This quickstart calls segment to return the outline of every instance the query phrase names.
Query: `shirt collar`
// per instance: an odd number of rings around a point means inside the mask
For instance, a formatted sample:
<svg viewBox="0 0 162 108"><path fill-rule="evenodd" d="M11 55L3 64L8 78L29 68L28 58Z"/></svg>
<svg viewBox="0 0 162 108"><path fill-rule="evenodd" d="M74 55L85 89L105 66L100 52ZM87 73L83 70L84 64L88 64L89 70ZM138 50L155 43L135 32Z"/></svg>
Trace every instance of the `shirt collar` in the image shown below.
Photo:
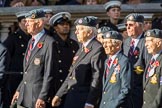
<svg viewBox="0 0 162 108"><path fill-rule="evenodd" d="M95 37L94 36L86 42L84 43L83 44L84 47L88 47L87 46Z"/></svg>
<svg viewBox="0 0 162 108"><path fill-rule="evenodd" d="M34 46L35 48L35 46L43 35L45 34L45 30L43 28L43 30L33 37L35 39Z"/></svg>

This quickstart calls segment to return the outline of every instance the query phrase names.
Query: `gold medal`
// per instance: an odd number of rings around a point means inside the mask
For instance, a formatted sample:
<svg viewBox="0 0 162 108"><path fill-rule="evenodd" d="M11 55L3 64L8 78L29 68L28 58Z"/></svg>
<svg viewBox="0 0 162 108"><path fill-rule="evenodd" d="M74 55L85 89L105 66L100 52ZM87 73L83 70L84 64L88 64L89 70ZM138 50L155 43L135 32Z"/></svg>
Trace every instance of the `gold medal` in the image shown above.
<svg viewBox="0 0 162 108"><path fill-rule="evenodd" d="M113 73L111 77L109 82L112 83L116 83L117 82L116 77L116 73Z"/></svg>
<svg viewBox="0 0 162 108"><path fill-rule="evenodd" d="M157 84L157 75L155 74L151 77L150 82L153 84Z"/></svg>

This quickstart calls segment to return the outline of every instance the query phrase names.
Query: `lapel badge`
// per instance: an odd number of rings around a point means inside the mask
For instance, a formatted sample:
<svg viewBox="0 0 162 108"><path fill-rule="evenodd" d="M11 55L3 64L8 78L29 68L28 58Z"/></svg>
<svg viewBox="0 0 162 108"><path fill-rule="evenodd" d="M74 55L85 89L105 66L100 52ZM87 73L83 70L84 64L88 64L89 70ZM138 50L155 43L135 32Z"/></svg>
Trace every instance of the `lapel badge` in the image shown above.
<svg viewBox="0 0 162 108"><path fill-rule="evenodd" d="M35 66L36 65L40 65L41 62L40 58L35 58L34 61Z"/></svg>
<svg viewBox="0 0 162 108"><path fill-rule="evenodd" d="M150 82L153 84L157 84L157 75L155 74L151 77Z"/></svg>
<svg viewBox="0 0 162 108"><path fill-rule="evenodd" d="M116 83L117 81L116 77L116 73L114 72L111 77L109 82L112 83Z"/></svg>

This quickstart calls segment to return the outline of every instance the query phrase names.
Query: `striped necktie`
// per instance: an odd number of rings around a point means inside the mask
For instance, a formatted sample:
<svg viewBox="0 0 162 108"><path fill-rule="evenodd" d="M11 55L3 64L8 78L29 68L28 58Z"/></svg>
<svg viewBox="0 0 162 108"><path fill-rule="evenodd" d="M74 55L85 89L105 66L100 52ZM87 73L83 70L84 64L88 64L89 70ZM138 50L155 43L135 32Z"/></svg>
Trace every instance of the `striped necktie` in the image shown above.
<svg viewBox="0 0 162 108"><path fill-rule="evenodd" d="M31 54L31 53L35 40L33 37L29 45L29 47L27 53L26 60L28 63L29 58Z"/></svg>

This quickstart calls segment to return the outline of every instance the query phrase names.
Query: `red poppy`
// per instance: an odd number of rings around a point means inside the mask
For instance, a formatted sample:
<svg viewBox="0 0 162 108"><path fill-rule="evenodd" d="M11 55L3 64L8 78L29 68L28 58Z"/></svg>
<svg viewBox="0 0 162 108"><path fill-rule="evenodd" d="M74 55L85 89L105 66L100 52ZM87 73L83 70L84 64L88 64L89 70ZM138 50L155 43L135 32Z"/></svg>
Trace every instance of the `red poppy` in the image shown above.
<svg viewBox="0 0 162 108"><path fill-rule="evenodd" d="M156 67L160 65L159 61L155 61L154 66L155 64L155 68Z"/></svg>
<svg viewBox="0 0 162 108"><path fill-rule="evenodd" d="M84 50L85 53L88 53L90 50L89 49L85 47Z"/></svg>
<svg viewBox="0 0 162 108"><path fill-rule="evenodd" d="M134 56L140 55L139 54L139 53L136 49L134 52Z"/></svg>
<svg viewBox="0 0 162 108"><path fill-rule="evenodd" d="M42 48L43 47L43 43L41 42L40 41L37 45L38 48Z"/></svg>
<svg viewBox="0 0 162 108"><path fill-rule="evenodd" d="M118 63L118 58L117 58L113 61L113 65L117 65Z"/></svg>

